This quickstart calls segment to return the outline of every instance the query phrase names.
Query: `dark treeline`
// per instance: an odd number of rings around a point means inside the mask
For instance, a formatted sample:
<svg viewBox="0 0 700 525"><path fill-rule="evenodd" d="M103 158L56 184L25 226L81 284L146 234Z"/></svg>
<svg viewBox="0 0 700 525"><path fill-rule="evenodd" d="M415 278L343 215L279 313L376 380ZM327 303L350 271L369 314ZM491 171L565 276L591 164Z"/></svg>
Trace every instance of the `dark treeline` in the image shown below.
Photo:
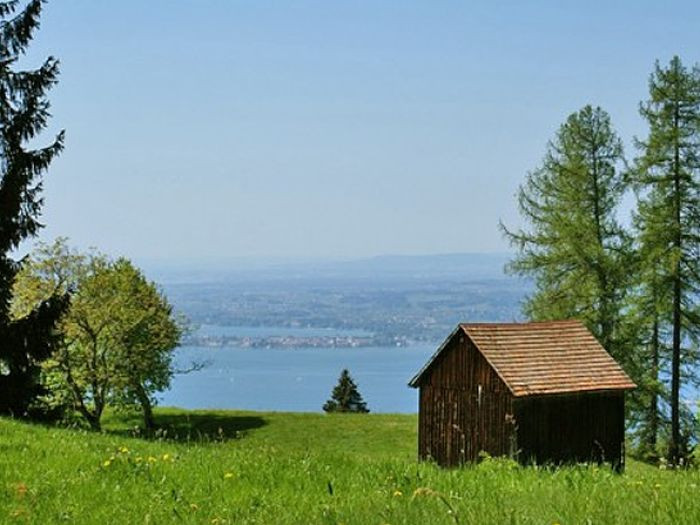
<svg viewBox="0 0 700 525"><path fill-rule="evenodd" d="M649 99L640 104L640 113L649 126L647 136L634 139L635 155L629 162L625 159L621 140L614 130L609 115L599 107L587 106L569 116L548 146L542 164L530 173L518 193L518 206L527 226L517 231L500 225L517 254L508 266L509 272L533 278L536 288L523 305L527 316L536 320L575 318L583 320L607 349L639 385L629 404L629 420L638 452L653 460L664 454L673 465L687 457L693 437L694 416L681 400L681 386L696 385L695 369L700 321L697 298L700 287L700 68L686 68L676 56L665 66L657 63L649 80ZM636 196L636 206L627 229L618 221L621 199L630 191Z"/></svg>
<svg viewBox="0 0 700 525"><path fill-rule="evenodd" d="M41 225L38 220L42 204L41 177L63 147L63 132L43 148L31 149L26 144L34 141L47 124L50 106L46 94L56 82L58 74L58 61L50 56L35 69L17 70L16 63L25 53L33 35L39 25L42 1L33 0L20 10L17 2L0 2L0 160L0 322L0 413L25 414L31 409L31 401L42 393L39 383L39 362L49 356L57 341L53 329L58 319L67 306L68 298L61 295L51 297L37 305L35 309L22 319L12 319L10 313L13 283L21 264L11 258L10 253L18 247L22 241L36 234Z"/></svg>

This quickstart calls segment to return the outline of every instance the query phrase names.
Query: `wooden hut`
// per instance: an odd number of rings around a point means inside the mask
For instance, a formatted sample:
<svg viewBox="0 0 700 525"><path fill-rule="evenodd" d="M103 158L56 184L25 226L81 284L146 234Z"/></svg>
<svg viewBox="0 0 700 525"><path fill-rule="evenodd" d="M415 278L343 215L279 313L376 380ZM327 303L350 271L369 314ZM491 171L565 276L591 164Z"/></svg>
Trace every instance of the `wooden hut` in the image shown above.
<svg viewBox="0 0 700 525"><path fill-rule="evenodd" d="M624 465L624 392L636 386L588 330L578 321L490 324L459 324L408 385L419 388L419 458L433 460L446 467L476 460L482 451L494 456L510 455L524 462L550 463L608 461L618 468Z"/></svg>

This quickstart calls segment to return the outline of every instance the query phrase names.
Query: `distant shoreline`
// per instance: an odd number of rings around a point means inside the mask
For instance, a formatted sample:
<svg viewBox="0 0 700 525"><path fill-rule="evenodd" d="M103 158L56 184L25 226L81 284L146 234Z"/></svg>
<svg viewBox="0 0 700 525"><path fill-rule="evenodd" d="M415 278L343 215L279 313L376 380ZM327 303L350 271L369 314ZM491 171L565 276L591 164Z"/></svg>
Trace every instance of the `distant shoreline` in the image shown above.
<svg viewBox="0 0 700 525"><path fill-rule="evenodd" d="M197 346L213 348L224 348L228 347L261 349L270 348L355 348L378 347L405 347L420 343L425 343L426 341L410 339L403 336L348 336L340 335L318 336L272 336L260 337L219 335L215 336L209 335L194 335L183 341L183 346Z"/></svg>

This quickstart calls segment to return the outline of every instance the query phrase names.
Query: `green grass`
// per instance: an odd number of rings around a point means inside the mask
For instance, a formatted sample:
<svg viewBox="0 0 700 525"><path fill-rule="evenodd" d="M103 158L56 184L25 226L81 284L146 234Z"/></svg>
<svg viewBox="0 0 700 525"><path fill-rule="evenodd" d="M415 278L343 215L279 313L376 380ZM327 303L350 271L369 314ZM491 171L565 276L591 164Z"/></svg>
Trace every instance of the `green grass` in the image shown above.
<svg viewBox="0 0 700 525"><path fill-rule="evenodd" d="M161 437L149 441L133 435L137 417L109 415L102 434L34 425L0 418L0 523L80 523L101 524L228 523L297 524L316 523L379 524L462 523L551 524L620 523L700 523L700 472L691 470L673 473L630 461L625 475L615 475L605 468L571 467L551 470L519 467L507 461L487 460L475 467L447 470L415 462L416 416L390 415L338 415L210 411L197 413L164 408L157 412L158 423L166 429Z"/></svg>

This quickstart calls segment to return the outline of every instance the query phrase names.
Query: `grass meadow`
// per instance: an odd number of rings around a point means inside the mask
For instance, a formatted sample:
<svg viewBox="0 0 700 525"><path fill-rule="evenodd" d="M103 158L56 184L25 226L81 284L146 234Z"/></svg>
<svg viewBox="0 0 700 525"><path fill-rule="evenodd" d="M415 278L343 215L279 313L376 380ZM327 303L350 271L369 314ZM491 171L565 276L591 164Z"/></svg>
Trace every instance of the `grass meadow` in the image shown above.
<svg viewBox="0 0 700 525"><path fill-rule="evenodd" d="M696 470L668 471L629 460L626 472L620 476L603 467L581 466L552 469L518 466L510 461L488 459L475 466L449 470L416 461L416 417L403 415L338 415L158 409L157 421L163 430L153 439L139 437L137 416L109 414L102 434L0 419L0 523L159 524L173 523L348 524L579 524L700 523L700 473Z"/></svg>

